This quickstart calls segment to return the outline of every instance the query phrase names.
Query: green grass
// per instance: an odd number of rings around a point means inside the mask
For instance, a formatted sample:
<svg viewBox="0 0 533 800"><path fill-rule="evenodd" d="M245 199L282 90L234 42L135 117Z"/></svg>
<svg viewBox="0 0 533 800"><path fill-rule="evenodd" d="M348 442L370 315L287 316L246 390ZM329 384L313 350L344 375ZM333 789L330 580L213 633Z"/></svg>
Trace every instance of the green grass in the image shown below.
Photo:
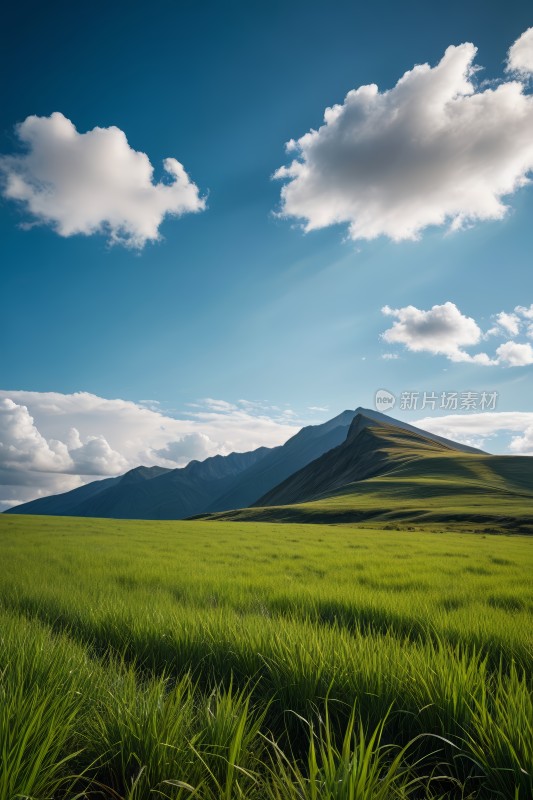
<svg viewBox="0 0 533 800"><path fill-rule="evenodd" d="M450 476L437 478L413 476L408 477L401 474L393 476L380 476L345 486L342 491L307 502L240 509L211 515L214 520L266 522L316 523L321 524L371 523L382 528L385 524L426 526L431 529L438 525L448 525L460 530L502 533L515 532L524 534L533 532L533 493L529 496L494 487L488 489L483 483Z"/></svg>
<svg viewBox="0 0 533 800"><path fill-rule="evenodd" d="M273 800L383 800L390 798L509 798L529 800L533 792L533 714L531 692L533 542L525 536L487 536L434 530L403 532L318 525L212 522L142 522L0 515L0 757L0 800L19 798L181 798Z"/></svg>

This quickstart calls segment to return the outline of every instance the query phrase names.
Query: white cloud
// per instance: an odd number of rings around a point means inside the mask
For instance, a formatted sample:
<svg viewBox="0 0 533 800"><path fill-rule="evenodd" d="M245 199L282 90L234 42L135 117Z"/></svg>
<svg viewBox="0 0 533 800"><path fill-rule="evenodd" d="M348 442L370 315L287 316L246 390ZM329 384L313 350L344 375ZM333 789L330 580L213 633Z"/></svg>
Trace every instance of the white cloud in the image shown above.
<svg viewBox="0 0 533 800"><path fill-rule="evenodd" d="M519 317L516 313L509 313L503 311L496 315L496 319L497 327L488 332L491 333L498 333L503 329L507 334L514 335L518 335L521 327L521 321Z"/></svg>
<svg viewBox="0 0 533 800"><path fill-rule="evenodd" d="M511 47L508 52L507 71L514 72L522 76L533 75L533 27L529 27L518 39Z"/></svg>
<svg viewBox="0 0 533 800"><path fill-rule="evenodd" d="M399 357L397 353L385 353L380 356L384 360L397 360Z"/></svg>
<svg viewBox="0 0 533 800"><path fill-rule="evenodd" d="M13 476L23 472L25 477L20 480L21 486L33 482L38 485L43 483L42 478L34 473L45 473L48 477L44 480L45 484L50 482L50 476L56 474L91 475L100 476L116 474L128 469L128 461L119 453L113 450L102 435L90 436L83 443L77 429L73 428L69 430L65 441L52 437L46 438L37 427L26 405L16 403L8 397L1 397L0 402L0 474L10 470ZM33 478L27 478L29 474L34 474Z"/></svg>
<svg viewBox="0 0 533 800"><path fill-rule="evenodd" d="M84 444L81 440L77 429L72 428L69 434L69 455L72 460L72 471L78 474L89 475L114 475L126 470L129 465L127 460L118 452L112 449L106 439L101 435L89 435Z"/></svg>
<svg viewBox="0 0 533 800"><path fill-rule="evenodd" d="M533 303L529 307L519 306L515 307L515 312L524 320L526 327L526 336L533 339Z"/></svg>
<svg viewBox="0 0 533 800"><path fill-rule="evenodd" d="M55 439L46 440L34 425L34 421L26 406L17 404L8 398L1 398L0 403L0 462L4 468L15 469L22 466L25 470L30 470L46 472L68 472L71 462L66 444Z"/></svg>
<svg viewBox="0 0 533 800"><path fill-rule="evenodd" d="M6 510L10 508L14 507L23 503L24 501L18 498L14 498L7 500L1 501L0 511Z"/></svg>
<svg viewBox="0 0 533 800"><path fill-rule="evenodd" d="M75 475L64 475L56 473L30 472L24 472L20 470L5 469L0 466L0 512L15 505L52 494L62 493L77 488L87 481Z"/></svg>
<svg viewBox="0 0 533 800"><path fill-rule="evenodd" d="M202 405L210 410L223 413L235 411L238 408L235 405L226 401L217 399L210 398L206 398L201 401Z"/></svg>
<svg viewBox="0 0 533 800"><path fill-rule="evenodd" d="M484 338L496 335L499 336L516 336L523 332L529 337L533 339L533 304L529 307L519 305L511 312L502 311L494 316L496 324L485 333Z"/></svg>
<svg viewBox="0 0 533 800"><path fill-rule="evenodd" d="M533 421L524 431L523 434L513 437L510 444L510 449L514 454L525 455L529 455L533 456Z"/></svg>
<svg viewBox="0 0 533 800"><path fill-rule="evenodd" d="M171 461L180 466L185 464L192 460L203 460L208 457L220 452L221 447L214 442L205 434L196 432L187 434L179 439L167 443L165 447L154 451L156 455L166 460Z"/></svg>
<svg viewBox="0 0 533 800"><path fill-rule="evenodd" d="M288 181L281 190L281 216L303 219L307 231L347 222L352 240L372 239L384 234L394 240L416 239L427 226L449 224L453 230L478 220L501 219L508 209L502 199L526 184L533 165L533 99L518 80L508 80L493 88L476 87L474 59L477 51L472 43L450 46L437 66L418 65L404 74L392 90L381 92L375 84L362 86L349 92L342 103L326 109L322 126L287 144L287 151L297 155L290 165L277 170L274 177Z"/></svg>
<svg viewBox="0 0 533 800"><path fill-rule="evenodd" d="M520 315L526 319L533 321L533 303L529 307L519 306L515 307L515 312Z"/></svg>
<svg viewBox="0 0 533 800"><path fill-rule="evenodd" d="M477 442L476 447L486 439L504 433L515 433L510 442L509 449L513 454L533 455L533 412L483 412L485 413L456 414L439 417L428 417L415 421L414 425L435 434L460 442L466 443Z"/></svg>
<svg viewBox="0 0 533 800"><path fill-rule="evenodd" d="M121 399L110 400L83 392L72 394L0 390L0 510L12 504L74 488L95 478L120 474L138 465L175 467L184 465L193 458L202 459L209 455L252 450L260 446L275 446L282 443L297 432L300 426L299 421L278 411L274 413L261 403L256 410L243 405L214 400L196 405L194 410L177 418L167 415L151 400L151 408Z"/></svg>
<svg viewBox="0 0 533 800"><path fill-rule="evenodd" d="M166 215L178 216L185 213L203 210L206 206L195 184L191 182L182 164L172 157L163 161L166 180L153 184L153 168L147 155L131 148L123 131L116 127L103 128L97 127L85 133L79 133L73 123L60 113L56 112L49 117L29 116L16 127L16 133L25 150L24 154L4 156L0 159L0 168L4 178L3 194L6 198L19 201L37 222L49 225L60 235L66 237L78 234L105 233L111 242L141 249L147 242L160 239L159 228Z"/></svg>
<svg viewBox="0 0 533 800"><path fill-rule="evenodd" d="M416 352L426 352L436 355L443 355L453 362L463 362L488 366L498 366L519 367L533 364L533 348L530 344L509 340L498 346L493 357L484 352L470 353L464 348L470 348L479 344L481 340L494 335L517 335L521 332L524 318L528 318L533 309L517 306L514 312L508 313L503 311L496 315L496 325L484 334L475 320L462 314L455 304L449 301L441 305L436 305L426 311L411 305L395 310L386 305L381 312L396 319L391 328L387 329L380 337L385 341L392 344L403 344L408 350ZM529 326L527 334L531 335L533 326ZM382 357L391 357L390 353Z"/></svg>
<svg viewBox="0 0 533 800"><path fill-rule="evenodd" d="M519 343L512 341L508 341L497 348L496 353L498 357L498 361L513 367L525 366L533 364L533 347L528 343Z"/></svg>
<svg viewBox="0 0 533 800"><path fill-rule="evenodd" d="M456 362L469 361L485 364L491 362L485 352L472 356L462 348L478 345L482 337L482 332L475 320L462 314L454 303L447 302L442 305L434 305L428 312L411 305L403 308L395 309L386 306L381 310L385 315L397 318L391 328L382 333L382 340L392 344L404 344L408 350L418 352L424 351L434 354L441 354Z"/></svg>

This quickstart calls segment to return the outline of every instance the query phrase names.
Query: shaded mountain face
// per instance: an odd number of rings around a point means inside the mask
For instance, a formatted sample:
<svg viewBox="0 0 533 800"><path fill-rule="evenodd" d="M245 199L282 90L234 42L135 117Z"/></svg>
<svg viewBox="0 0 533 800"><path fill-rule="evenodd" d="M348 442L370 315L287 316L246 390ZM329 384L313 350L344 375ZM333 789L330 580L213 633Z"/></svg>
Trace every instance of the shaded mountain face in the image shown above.
<svg viewBox="0 0 533 800"><path fill-rule="evenodd" d="M345 440L356 411L345 411L325 424L305 427L283 445L273 449L260 461L240 476L239 481L227 491L218 496L206 510L212 512L245 507L250 505L259 497L287 478L295 472L338 445Z"/></svg>
<svg viewBox="0 0 533 800"><path fill-rule="evenodd" d="M123 476L94 481L65 493L40 498L8 509L2 513L18 514L16 513L27 514L69 516L76 516L78 507L85 501L94 498L100 493L121 481Z"/></svg>
<svg viewBox="0 0 533 800"><path fill-rule="evenodd" d="M119 477L96 481L66 493L36 500L10 509L8 513L141 519L181 519L207 512L241 507L249 504L299 469L312 461L345 439L355 412L347 411L324 424L304 428L282 446L270 449L265 447L246 453L233 453L227 456L214 456L202 462L192 461L185 468L174 469L138 467Z"/></svg>
<svg viewBox="0 0 533 800"><path fill-rule="evenodd" d="M102 517L140 519L179 519L199 513L211 502L213 496L224 490L244 471L269 452L268 448L260 448L247 453L233 453L227 456L214 456L202 462L192 461L185 468L171 469L142 466L131 470L120 477L96 481L66 493L36 500L10 509L10 513L46 514L64 516Z"/></svg>

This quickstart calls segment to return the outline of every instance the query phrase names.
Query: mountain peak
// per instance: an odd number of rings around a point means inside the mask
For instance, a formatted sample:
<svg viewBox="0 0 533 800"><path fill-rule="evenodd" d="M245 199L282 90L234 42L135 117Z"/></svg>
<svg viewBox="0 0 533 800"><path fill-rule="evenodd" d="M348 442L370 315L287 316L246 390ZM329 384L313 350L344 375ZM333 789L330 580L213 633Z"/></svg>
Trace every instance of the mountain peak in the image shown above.
<svg viewBox="0 0 533 800"><path fill-rule="evenodd" d="M381 426L385 425L391 427L412 433L457 451L469 453L484 454L484 451L437 435L408 423L394 418L376 410L359 407L353 412L353 421L348 434L348 439L353 439L356 434L362 429L373 426Z"/></svg>
<svg viewBox="0 0 533 800"><path fill-rule="evenodd" d="M371 410L364 407L357 407L354 412L352 412L355 416L360 415L367 415L367 416L371 415L377 412L374 412Z"/></svg>

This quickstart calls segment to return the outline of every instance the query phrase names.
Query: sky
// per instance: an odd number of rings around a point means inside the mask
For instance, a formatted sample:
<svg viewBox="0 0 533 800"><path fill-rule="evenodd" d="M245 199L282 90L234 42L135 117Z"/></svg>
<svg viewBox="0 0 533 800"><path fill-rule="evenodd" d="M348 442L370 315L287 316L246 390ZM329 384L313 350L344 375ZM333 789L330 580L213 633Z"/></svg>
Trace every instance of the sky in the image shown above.
<svg viewBox="0 0 533 800"><path fill-rule="evenodd" d="M347 408L376 407L376 392L386 392L382 411L494 452L533 455L533 185L533 11L524 1L366 4L342 1L123 2L79 4L8 4L0 34L0 301L0 509L145 464L181 467L191 459L282 443L303 425L322 422Z"/></svg>

